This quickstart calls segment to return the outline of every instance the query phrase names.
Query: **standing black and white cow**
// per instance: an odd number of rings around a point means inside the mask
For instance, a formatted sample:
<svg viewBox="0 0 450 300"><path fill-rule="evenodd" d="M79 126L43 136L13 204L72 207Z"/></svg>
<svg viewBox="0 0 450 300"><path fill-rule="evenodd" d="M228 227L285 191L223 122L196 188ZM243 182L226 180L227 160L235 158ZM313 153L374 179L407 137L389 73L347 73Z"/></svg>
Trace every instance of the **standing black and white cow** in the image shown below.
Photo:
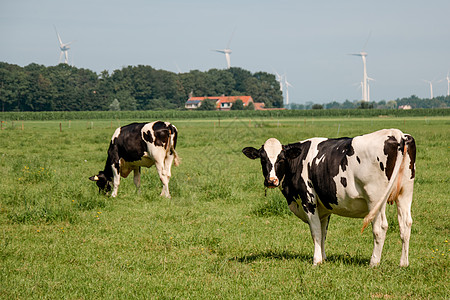
<svg viewBox="0 0 450 300"><path fill-rule="evenodd" d="M155 165L161 181L163 185L161 196L170 197L169 188L169 180L171 176L171 168L173 161L177 167L180 161L175 150L177 141L177 128L168 122L157 121L150 123L133 123L116 129L112 137L108 151L108 155L104 170L88 179L95 181L100 191L108 192L112 189L112 197L116 197L121 176L125 178L134 170L134 183L139 191L140 185L140 168Z"/></svg>
<svg viewBox="0 0 450 300"><path fill-rule="evenodd" d="M325 138L313 138L289 145L283 145L275 138L269 138L259 150L249 146L243 149L243 154L252 159L260 158L264 177L264 186L271 188L280 187L292 212L303 221L309 224L314 244L313 265L321 264L326 258L324 245L329 221L331 214L356 218L364 218L363 230L371 221L373 227L374 247L370 263L371 267L379 264L388 226L385 211L386 203L396 202L402 247L400 266L408 266L409 242L412 222L411 211L415 173L415 163L416 149L413 137L396 129L387 129L352 138L329 139Z"/></svg>

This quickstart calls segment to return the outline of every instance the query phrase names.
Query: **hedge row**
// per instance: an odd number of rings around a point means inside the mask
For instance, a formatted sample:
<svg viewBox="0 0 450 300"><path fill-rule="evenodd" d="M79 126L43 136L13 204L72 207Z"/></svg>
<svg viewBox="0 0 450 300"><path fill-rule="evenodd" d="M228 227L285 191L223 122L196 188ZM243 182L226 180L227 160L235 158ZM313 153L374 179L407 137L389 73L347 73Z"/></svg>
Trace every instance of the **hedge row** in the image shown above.
<svg viewBox="0 0 450 300"><path fill-rule="evenodd" d="M403 117L426 116L450 116L450 109L419 109L405 110L369 109L365 110L361 109L330 109L326 110L277 110L255 111L179 111L175 110L159 111L87 111L84 112L76 111L42 112L0 112L0 120L83 120L106 119L144 119L148 120L165 119L205 119L248 118L275 118L310 117L375 117L380 116Z"/></svg>

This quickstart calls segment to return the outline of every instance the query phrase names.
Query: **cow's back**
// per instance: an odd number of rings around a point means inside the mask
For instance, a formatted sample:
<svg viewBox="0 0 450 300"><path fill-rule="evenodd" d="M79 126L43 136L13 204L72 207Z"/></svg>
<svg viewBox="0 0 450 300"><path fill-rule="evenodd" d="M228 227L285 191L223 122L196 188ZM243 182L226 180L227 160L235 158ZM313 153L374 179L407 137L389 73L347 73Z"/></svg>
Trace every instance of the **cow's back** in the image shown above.
<svg viewBox="0 0 450 300"><path fill-rule="evenodd" d="M339 215L353 217L364 217L368 211L368 204L381 198L388 185L397 161L397 157L401 143L405 140L405 136L399 129L386 129L353 138L342 138L334 139L314 138L306 140L312 143L301 169L301 177L315 191L323 207Z"/></svg>
<svg viewBox="0 0 450 300"><path fill-rule="evenodd" d="M113 147L117 153L118 157L128 162L138 161L143 157L146 150L146 145L142 138L142 128L148 123L134 123L118 128L115 132L111 140L110 148Z"/></svg>

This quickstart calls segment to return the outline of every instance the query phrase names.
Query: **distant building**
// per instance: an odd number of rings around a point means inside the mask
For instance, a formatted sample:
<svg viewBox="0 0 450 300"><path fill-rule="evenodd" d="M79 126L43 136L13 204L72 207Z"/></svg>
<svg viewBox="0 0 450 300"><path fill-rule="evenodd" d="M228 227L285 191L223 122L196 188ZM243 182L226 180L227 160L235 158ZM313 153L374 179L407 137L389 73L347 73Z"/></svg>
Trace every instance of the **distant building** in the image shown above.
<svg viewBox="0 0 450 300"><path fill-rule="evenodd" d="M401 105L403 106L399 106L398 109L408 110L412 109L411 105Z"/></svg>
<svg viewBox="0 0 450 300"><path fill-rule="evenodd" d="M262 103L262 102L260 103L254 103L255 110L264 110L265 104L266 103Z"/></svg>
<svg viewBox="0 0 450 300"><path fill-rule="evenodd" d="M265 103L255 102L251 96L220 96L198 97L194 97L190 92L189 98L185 104L185 109L197 109L202 105L202 101L207 100L214 100L216 105L216 110L223 110L227 111L231 109L232 105L238 100L242 100L244 107L247 107L252 102L255 110L284 110L287 108L265 108Z"/></svg>
<svg viewBox="0 0 450 300"><path fill-rule="evenodd" d="M194 97L191 97L185 104L185 108L188 109L196 109L200 107L201 105L202 100L196 100L190 99ZM199 98L200 97L196 97L194 98Z"/></svg>
<svg viewBox="0 0 450 300"><path fill-rule="evenodd" d="M196 109L200 107L203 101L208 99L211 100L215 100L216 110L230 110L232 106L237 100L241 100L245 108L251 103L255 104L251 96L227 96L221 95L223 96L198 97L189 96L190 97L185 104L185 109ZM255 107L256 110L256 104Z"/></svg>

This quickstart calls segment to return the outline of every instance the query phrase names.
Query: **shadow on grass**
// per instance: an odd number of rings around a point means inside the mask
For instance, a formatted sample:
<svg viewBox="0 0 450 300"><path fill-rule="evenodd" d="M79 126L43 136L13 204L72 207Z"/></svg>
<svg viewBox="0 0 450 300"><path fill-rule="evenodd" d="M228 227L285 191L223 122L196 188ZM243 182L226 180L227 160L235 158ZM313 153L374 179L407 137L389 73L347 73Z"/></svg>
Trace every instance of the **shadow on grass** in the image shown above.
<svg viewBox="0 0 450 300"><path fill-rule="evenodd" d="M259 260L268 259L285 260L289 260L298 259L304 261L308 261L312 262L312 256L304 254L290 252L288 251L265 251L267 252L255 253L251 253L248 255L244 255L240 257L235 257L230 259L230 260L234 260L243 263L250 263Z"/></svg>
<svg viewBox="0 0 450 300"><path fill-rule="evenodd" d="M308 262L312 264L312 255L297 253L286 251L267 251L259 253L251 253L248 255L244 255L240 257L234 257L230 259L242 263L251 263L255 261L267 259L284 260L299 260ZM327 257L326 262L336 264L366 266L369 264L370 259L358 256L351 256L348 254L338 255L331 255Z"/></svg>

